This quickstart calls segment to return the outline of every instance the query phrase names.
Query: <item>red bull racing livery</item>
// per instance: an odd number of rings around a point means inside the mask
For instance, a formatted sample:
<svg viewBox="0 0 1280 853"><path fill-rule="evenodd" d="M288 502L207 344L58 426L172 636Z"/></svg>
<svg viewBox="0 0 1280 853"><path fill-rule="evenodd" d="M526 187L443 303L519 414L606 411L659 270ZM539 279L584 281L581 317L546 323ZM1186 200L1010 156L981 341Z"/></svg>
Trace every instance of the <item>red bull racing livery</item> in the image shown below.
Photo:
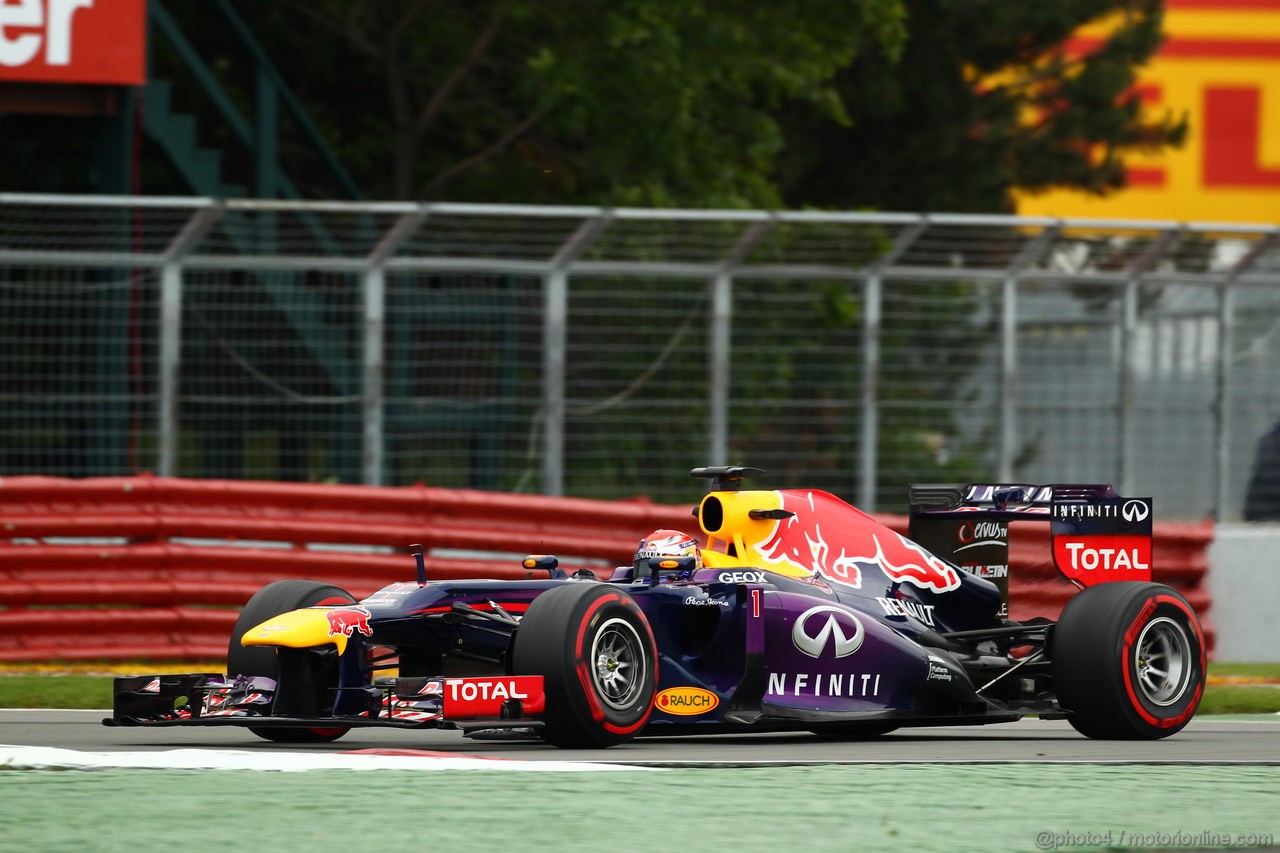
<svg viewBox="0 0 1280 853"><path fill-rule="evenodd" d="M1081 734L1098 738L1161 738L1181 730L1197 710L1205 682L1205 645L1198 618L1180 594L1151 580L1151 500L1119 497L1109 486L913 485L909 534L906 538L828 493L808 490L745 490L742 480L762 472L742 466L694 469L712 485L695 512L704 545L692 556L643 553L604 582L584 570L569 576L550 555L527 557L527 580L431 580L417 545L418 580L388 586L360 601L328 583L289 580L269 584L248 602L230 638L227 673L119 677L109 726L231 725L277 742L325 742L360 727L518 729L564 747L610 747L640 735L800 729L837 737L874 737L900 727L1008 722L1030 714L1067 719ZM1018 521L1050 523L1055 566L1080 589L1057 620L1012 621L1008 614L1008 524Z"/></svg>

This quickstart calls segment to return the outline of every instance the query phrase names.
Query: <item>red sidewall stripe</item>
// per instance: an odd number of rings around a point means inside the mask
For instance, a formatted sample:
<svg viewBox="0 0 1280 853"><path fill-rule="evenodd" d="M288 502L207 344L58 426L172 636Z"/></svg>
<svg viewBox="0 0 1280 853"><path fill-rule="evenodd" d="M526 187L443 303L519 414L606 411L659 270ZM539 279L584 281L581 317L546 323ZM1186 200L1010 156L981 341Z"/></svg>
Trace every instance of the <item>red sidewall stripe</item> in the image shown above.
<svg viewBox="0 0 1280 853"><path fill-rule="evenodd" d="M638 618L643 625L649 642L650 652L653 667L652 680L655 688L643 713L636 723L624 727L608 722L604 724L606 730L619 735L629 735L642 729L647 723L652 713L656 699L656 688L659 683L658 672L658 660L656 643L653 639L653 633L644 613L631 599L627 598L625 602L628 607Z"/></svg>
<svg viewBox="0 0 1280 853"><path fill-rule="evenodd" d="M1194 695L1183 712L1176 717L1165 719L1158 718L1147 711L1136 691L1129 664L1134 643L1146 619L1159 605L1168 604L1181 611L1186 617L1193 630L1199 650L1200 673L1205 673L1205 652L1203 639L1199 623L1194 613L1178 598L1166 595L1158 595L1148 600L1125 634L1121 662L1125 688L1132 708L1150 725L1160 728L1170 728L1181 724L1191 717L1198 705L1204 682L1197 685Z"/></svg>
<svg viewBox="0 0 1280 853"><path fill-rule="evenodd" d="M598 597L589 607L580 620L575 643L575 659L578 663L576 668L591 715L604 730L617 735L629 735L641 729L647 722L653 707L653 696L641 717L635 724L621 726L608 720L597 698L590 672L590 664L585 647L586 632L596 612L606 604L620 603L640 619L650 639L650 649L654 667L653 680L657 685L657 657L650 627L643 613L629 597L616 593Z"/></svg>

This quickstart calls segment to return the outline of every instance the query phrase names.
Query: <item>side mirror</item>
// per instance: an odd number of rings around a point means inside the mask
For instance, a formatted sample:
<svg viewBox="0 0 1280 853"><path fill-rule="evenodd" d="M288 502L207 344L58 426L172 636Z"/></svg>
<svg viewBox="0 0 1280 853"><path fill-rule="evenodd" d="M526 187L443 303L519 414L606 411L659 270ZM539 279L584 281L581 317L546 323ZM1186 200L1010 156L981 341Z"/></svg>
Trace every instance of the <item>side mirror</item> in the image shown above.
<svg viewBox="0 0 1280 853"><path fill-rule="evenodd" d="M691 576L696 567L696 559L690 556L676 557L665 556L649 558L648 563L650 570L650 581L652 585L656 585L664 573L676 576Z"/></svg>

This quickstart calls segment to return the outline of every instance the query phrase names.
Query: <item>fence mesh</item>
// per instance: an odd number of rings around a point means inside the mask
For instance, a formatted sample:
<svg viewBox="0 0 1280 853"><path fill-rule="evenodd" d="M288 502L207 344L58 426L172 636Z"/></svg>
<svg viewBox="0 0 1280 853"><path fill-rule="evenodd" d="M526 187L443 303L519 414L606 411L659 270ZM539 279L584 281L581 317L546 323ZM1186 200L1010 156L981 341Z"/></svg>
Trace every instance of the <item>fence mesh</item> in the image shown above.
<svg viewBox="0 0 1280 853"><path fill-rule="evenodd" d="M1163 518L1280 516L1280 229L1167 223L1111 223L961 216L683 211L459 205L314 204L0 195L0 474L111 475L149 470L185 476L410 484L691 502L704 488L687 470L705 464L748 464L766 469L770 487L821 487L873 510L901 510L907 482L992 480L1002 471L1023 482L1105 482L1156 499Z"/></svg>
<svg viewBox="0 0 1280 853"><path fill-rule="evenodd" d="M0 267L0 473L15 474L107 475L147 469L155 466L157 286L155 275L146 270L30 267Z"/></svg>
<svg viewBox="0 0 1280 853"><path fill-rule="evenodd" d="M387 303L388 329L385 346L387 482L401 486L418 482L444 486L519 491L537 488L541 360L541 281L515 276L454 276L398 274L390 278Z"/></svg>

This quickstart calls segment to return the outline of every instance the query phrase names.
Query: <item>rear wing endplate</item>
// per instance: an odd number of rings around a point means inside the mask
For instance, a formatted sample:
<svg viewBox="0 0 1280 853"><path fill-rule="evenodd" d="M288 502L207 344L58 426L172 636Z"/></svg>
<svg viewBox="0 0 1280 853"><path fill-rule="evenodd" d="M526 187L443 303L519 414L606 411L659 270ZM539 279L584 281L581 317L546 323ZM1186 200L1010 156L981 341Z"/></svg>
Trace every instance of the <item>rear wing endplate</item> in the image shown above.
<svg viewBox="0 0 1280 853"><path fill-rule="evenodd" d="M1008 600L1008 522L1045 520L1051 523L1053 563L1060 573L1081 588L1109 581L1151 581L1153 519L1151 498L1124 498L1109 484L925 484L909 486L910 517L909 538L972 574L989 579L999 587L1006 612Z"/></svg>

